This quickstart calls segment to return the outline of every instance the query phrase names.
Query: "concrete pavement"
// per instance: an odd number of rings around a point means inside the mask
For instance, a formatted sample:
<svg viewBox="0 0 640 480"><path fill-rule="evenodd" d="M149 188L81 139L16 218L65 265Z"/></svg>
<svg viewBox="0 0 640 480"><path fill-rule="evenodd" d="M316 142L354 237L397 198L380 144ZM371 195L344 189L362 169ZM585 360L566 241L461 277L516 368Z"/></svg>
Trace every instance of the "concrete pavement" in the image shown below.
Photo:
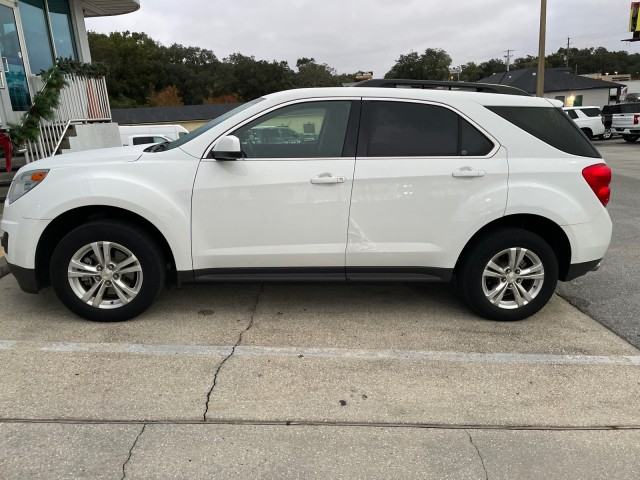
<svg viewBox="0 0 640 480"><path fill-rule="evenodd" d="M640 351L557 297L535 317L518 323L494 323L471 315L450 286L441 285L374 284L370 285L266 284L205 285L164 292L158 303L138 319L117 325L86 322L70 314L48 289L36 297L20 292L12 276L0 279L0 366L0 478L390 478L595 478L636 479L640 474L636 454L640 446Z"/></svg>

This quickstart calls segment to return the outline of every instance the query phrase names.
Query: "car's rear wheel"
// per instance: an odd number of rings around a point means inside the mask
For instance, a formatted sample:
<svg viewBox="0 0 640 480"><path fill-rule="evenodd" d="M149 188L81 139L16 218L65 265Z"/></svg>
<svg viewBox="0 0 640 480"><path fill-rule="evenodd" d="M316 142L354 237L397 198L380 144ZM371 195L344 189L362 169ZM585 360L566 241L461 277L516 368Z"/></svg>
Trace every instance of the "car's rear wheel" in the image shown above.
<svg viewBox="0 0 640 480"><path fill-rule="evenodd" d="M166 273L162 251L148 233L132 224L116 220L98 220L81 225L70 232L59 242L52 256L50 272L52 286L60 299L71 311L89 320L105 322L128 320L138 315L148 308L158 296L165 282Z"/></svg>
<svg viewBox="0 0 640 480"><path fill-rule="evenodd" d="M584 129L581 129L586 136L591 140L593 137L593 133L591 129L587 128L582 128Z"/></svg>
<svg viewBox="0 0 640 480"><path fill-rule="evenodd" d="M549 300L555 290L558 278L558 264L554 251L545 240L531 232L515 228L503 228L493 231L480 239L466 252L458 273L458 279L462 294L468 305L477 313L486 318L503 321L511 321L524 319L538 312Z"/></svg>
<svg viewBox="0 0 640 480"><path fill-rule="evenodd" d="M636 142L640 137L640 135L622 135L623 139L627 142L632 143Z"/></svg>

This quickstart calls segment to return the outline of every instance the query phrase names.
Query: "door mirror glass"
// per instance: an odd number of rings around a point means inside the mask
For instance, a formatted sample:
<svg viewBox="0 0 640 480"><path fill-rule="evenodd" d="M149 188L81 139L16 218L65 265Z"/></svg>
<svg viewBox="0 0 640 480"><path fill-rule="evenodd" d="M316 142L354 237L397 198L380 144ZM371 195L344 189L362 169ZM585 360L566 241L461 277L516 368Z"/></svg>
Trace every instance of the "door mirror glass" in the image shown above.
<svg viewBox="0 0 640 480"><path fill-rule="evenodd" d="M235 160L242 157L242 151L239 138L233 135L229 135L220 139L213 148L212 151L213 158L217 160Z"/></svg>

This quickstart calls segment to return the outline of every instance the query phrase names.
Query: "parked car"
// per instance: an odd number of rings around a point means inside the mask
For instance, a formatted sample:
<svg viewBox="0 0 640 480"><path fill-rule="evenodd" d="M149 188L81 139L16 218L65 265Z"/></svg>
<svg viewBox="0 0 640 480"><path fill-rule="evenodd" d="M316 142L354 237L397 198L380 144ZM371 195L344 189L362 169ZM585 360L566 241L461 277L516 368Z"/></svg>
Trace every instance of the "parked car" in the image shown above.
<svg viewBox="0 0 640 480"><path fill-rule="evenodd" d="M640 102L640 93L628 93L625 97L625 102Z"/></svg>
<svg viewBox="0 0 640 480"><path fill-rule="evenodd" d="M602 113L599 107L593 106L583 106L579 107L564 107L563 109L568 115L578 126L589 139L597 138L602 139L607 139L611 138L611 130L607 132L602 121Z"/></svg>
<svg viewBox="0 0 640 480"><path fill-rule="evenodd" d="M174 124L169 124L165 125L123 125L119 126L119 130L121 141L123 146L146 144L175 140L188 133L188 130L180 125Z"/></svg>
<svg viewBox="0 0 640 480"><path fill-rule="evenodd" d="M611 106L607 109L611 116L611 126L612 132L622 135L624 140L631 143L636 142L640 137L640 102L636 102L634 103L624 103Z"/></svg>
<svg viewBox="0 0 640 480"><path fill-rule="evenodd" d="M456 83L456 91L442 90L438 83L394 80L392 86L416 86L420 88L385 88L387 81L349 88L296 89L268 95L245 104L169 144L78 152L33 162L20 169L11 186L2 221L2 243L11 269L23 291L36 292L50 284L62 302L76 314L95 321L121 321L144 312L168 284L215 281L321 280L344 281L449 281L456 278L465 301L478 315L497 320L521 320L539 311L553 295L558 280L569 281L598 267L610 243L612 224L606 209L611 172L596 150L554 100L532 97L519 90L503 86ZM265 143L253 141L248 133L264 126L281 124L293 118L318 125L317 134L300 143Z"/></svg>

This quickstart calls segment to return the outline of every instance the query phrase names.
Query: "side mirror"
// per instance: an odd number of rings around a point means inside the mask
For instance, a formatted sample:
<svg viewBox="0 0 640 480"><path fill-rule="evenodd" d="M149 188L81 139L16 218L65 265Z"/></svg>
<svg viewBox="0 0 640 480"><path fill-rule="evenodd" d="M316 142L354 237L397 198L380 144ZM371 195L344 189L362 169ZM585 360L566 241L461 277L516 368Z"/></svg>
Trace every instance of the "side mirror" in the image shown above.
<svg viewBox="0 0 640 480"><path fill-rule="evenodd" d="M240 141L238 137L232 135L228 135L219 140L212 150L212 154L214 159L223 161L236 160L242 157L242 151Z"/></svg>

